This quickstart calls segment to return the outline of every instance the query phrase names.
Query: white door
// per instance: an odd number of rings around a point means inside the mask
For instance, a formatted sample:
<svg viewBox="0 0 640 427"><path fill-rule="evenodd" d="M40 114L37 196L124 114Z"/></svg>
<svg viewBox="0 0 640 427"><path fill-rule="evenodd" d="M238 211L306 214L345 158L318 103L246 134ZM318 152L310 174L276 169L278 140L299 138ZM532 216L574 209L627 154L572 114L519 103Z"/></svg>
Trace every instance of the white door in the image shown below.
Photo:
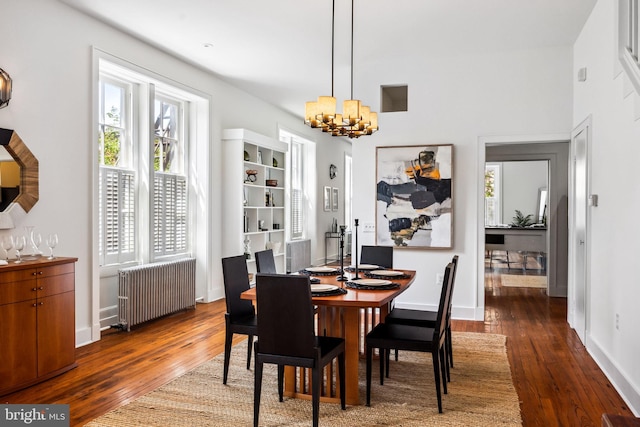
<svg viewBox="0 0 640 427"><path fill-rule="evenodd" d="M572 134L572 213L572 229L570 233L570 264L571 278L569 286L568 316L570 325L574 328L581 341L585 344L587 325L587 266L588 248L587 244L588 230L588 152L590 125L590 119L577 127Z"/></svg>

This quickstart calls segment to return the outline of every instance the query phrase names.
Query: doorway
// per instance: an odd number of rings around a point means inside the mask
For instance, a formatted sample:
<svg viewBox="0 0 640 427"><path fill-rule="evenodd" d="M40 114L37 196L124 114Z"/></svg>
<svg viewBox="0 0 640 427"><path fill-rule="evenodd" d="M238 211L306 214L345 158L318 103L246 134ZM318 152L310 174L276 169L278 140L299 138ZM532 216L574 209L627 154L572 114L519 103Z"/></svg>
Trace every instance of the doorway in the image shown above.
<svg viewBox="0 0 640 427"><path fill-rule="evenodd" d="M547 224L549 173L549 160L513 160L497 162L491 161L490 149L485 168L485 290L499 296L503 288L533 288L546 290L548 281L546 264L548 251Z"/></svg>
<svg viewBox="0 0 640 427"><path fill-rule="evenodd" d="M484 175L485 162L523 161L546 160L549 165L548 205L547 216L547 248L546 267L548 280L547 295L554 297L567 297L567 288L568 214L568 199L569 159L570 135L551 135L547 137L490 137L480 139L480 148L479 159L481 170ZM483 279L485 270L484 256L485 252L484 199L484 179L478 189L479 193L478 208L478 254L482 256L478 263L478 277ZM478 310L484 311L484 280L478 280Z"/></svg>

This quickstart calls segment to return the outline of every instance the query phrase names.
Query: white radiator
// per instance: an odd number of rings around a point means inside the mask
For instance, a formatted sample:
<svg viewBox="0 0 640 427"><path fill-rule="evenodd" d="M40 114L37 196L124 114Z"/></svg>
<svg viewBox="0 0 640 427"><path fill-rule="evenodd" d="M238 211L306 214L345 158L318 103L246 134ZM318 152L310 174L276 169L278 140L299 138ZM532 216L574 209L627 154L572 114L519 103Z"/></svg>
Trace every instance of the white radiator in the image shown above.
<svg viewBox="0 0 640 427"><path fill-rule="evenodd" d="M120 327L129 331L131 327L140 323L185 309L196 305L195 267L196 263L195 257L181 260L141 265L119 270L119 298L118 306Z"/></svg>
<svg viewBox="0 0 640 427"><path fill-rule="evenodd" d="M297 240L293 241L287 242L286 255L287 253L286 264L286 273L296 272L307 267L311 266L311 240Z"/></svg>

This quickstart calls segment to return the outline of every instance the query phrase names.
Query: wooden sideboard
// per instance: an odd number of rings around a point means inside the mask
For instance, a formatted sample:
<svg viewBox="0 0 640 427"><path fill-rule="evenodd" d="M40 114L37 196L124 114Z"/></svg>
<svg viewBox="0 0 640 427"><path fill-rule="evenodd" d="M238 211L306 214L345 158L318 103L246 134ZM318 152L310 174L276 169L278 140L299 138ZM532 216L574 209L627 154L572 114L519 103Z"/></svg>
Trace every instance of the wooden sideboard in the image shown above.
<svg viewBox="0 0 640 427"><path fill-rule="evenodd" d="M75 263L78 259L60 257L50 260L45 257L39 257L32 260L27 260L17 264L12 261L7 265L0 266L0 344L0 396L51 378L75 367Z"/></svg>

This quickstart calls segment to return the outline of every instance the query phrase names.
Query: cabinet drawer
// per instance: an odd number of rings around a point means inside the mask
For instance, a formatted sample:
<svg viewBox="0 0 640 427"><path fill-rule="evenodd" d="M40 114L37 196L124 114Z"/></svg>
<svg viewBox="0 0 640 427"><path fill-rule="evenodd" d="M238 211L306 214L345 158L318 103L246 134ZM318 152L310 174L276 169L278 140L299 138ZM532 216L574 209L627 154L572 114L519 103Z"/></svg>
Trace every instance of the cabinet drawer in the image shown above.
<svg viewBox="0 0 640 427"><path fill-rule="evenodd" d="M74 273L75 269L75 263L67 263L65 264L45 267L41 267L37 268L37 273L38 277L45 276L62 275L60 274Z"/></svg>
<svg viewBox="0 0 640 427"><path fill-rule="evenodd" d="M54 295L74 290L74 274L64 274L60 275L39 277L37 281L37 294L38 298Z"/></svg>
<svg viewBox="0 0 640 427"><path fill-rule="evenodd" d="M0 305L24 301L36 298L36 282L31 275L29 281L22 281L11 283L0 283Z"/></svg>
<svg viewBox="0 0 640 427"><path fill-rule="evenodd" d="M28 269L14 270L15 271L1 272L0 275L0 284L7 283L23 281L33 279L36 272L36 270L32 268L26 268Z"/></svg>

